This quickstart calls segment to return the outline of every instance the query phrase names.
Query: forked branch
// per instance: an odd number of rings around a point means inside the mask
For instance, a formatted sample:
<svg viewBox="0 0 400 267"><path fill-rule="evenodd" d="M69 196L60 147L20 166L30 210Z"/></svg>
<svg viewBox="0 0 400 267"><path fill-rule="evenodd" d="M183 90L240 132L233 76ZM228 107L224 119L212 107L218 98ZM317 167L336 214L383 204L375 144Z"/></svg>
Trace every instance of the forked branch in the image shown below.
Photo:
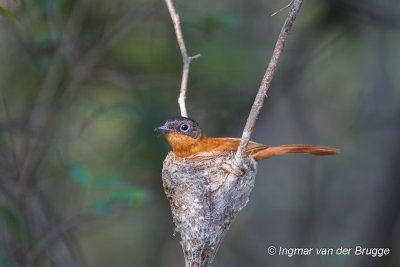
<svg viewBox="0 0 400 267"><path fill-rule="evenodd" d="M231 153L216 155L209 152L199 152L194 158L188 157L177 157L172 151L164 161L162 175L164 190L170 202L174 221L178 232L180 232L186 267L211 267L222 238L238 213L246 206L253 188L257 169L256 163L252 157L246 157L245 151L272 78L288 35L303 0L295 0L279 36L270 62L255 100L243 133L239 150L236 154ZM181 30L179 17L174 8L171 0L165 0L169 10L175 29L183 60L183 70L180 97L178 101L182 116L188 117L185 105L185 98L190 61L198 56L188 57ZM224 163L228 163L234 167L244 168L248 171L238 174L228 172L222 167Z"/></svg>
<svg viewBox="0 0 400 267"><path fill-rule="evenodd" d="M189 73L189 66L192 60L200 57L200 53L194 56L188 56L186 47L184 41L180 24L180 19L178 14L175 10L172 0L165 0L172 20L174 25L175 32L182 56L183 62L183 67L181 84L180 93L178 100L179 108L180 106L181 116L188 117L185 101L186 97L187 86Z"/></svg>

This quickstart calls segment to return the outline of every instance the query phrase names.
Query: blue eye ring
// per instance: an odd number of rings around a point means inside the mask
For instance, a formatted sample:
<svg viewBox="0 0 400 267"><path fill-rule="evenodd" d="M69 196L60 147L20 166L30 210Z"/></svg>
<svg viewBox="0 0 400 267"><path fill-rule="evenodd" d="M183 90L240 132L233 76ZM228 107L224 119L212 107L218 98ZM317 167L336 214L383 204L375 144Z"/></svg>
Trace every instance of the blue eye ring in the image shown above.
<svg viewBox="0 0 400 267"><path fill-rule="evenodd" d="M188 131L190 128L191 127L187 124L182 124L180 127L180 131L184 133L188 132Z"/></svg>

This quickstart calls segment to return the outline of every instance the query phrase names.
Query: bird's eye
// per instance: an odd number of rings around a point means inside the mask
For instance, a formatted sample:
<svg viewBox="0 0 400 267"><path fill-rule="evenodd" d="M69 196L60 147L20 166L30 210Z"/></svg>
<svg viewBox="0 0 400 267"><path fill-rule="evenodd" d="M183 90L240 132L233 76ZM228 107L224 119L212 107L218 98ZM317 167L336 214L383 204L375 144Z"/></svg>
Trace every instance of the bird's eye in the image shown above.
<svg viewBox="0 0 400 267"><path fill-rule="evenodd" d="M190 127L189 126L188 124L182 124L180 127L180 131L185 133L186 132L188 131Z"/></svg>

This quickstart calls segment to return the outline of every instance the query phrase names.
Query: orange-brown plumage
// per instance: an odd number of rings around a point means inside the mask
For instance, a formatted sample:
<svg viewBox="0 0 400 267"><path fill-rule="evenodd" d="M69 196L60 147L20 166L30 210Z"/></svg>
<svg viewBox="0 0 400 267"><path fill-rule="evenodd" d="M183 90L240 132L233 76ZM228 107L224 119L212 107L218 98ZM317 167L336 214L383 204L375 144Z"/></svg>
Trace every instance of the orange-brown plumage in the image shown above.
<svg viewBox="0 0 400 267"><path fill-rule="evenodd" d="M192 155L199 152L216 151L236 151L240 142L240 138L221 138L207 137L203 132L195 121L184 117L175 117L168 120L165 125L157 128L154 130L164 133L175 154L180 157L184 157ZM301 144L277 146L273 147L250 141L245 152L257 161L263 160L275 155L298 153L307 153L315 155L331 155L339 153L338 149L332 148L325 146L317 146Z"/></svg>

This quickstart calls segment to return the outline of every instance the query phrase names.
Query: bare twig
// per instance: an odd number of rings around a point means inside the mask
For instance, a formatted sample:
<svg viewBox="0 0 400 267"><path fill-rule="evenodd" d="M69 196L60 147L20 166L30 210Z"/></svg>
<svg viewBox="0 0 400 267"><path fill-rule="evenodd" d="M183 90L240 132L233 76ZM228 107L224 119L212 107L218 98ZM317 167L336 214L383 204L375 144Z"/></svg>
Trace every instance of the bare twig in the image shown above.
<svg viewBox="0 0 400 267"><path fill-rule="evenodd" d="M286 40L302 4L303 0L295 0L291 6L291 10L288 15L282 28L277 41L270 61L265 74L262 81L254 102L242 134L241 141L236 154L235 159L235 163L237 167L240 167L246 154L245 152L257 119L261 109L263 105L264 99L267 95L268 88L269 88L282 52L286 42Z"/></svg>
<svg viewBox="0 0 400 267"><path fill-rule="evenodd" d="M178 100L179 108L180 106L181 116L188 117L188 115L185 102L186 96L187 87L189 71L189 66L192 60L200 57L200 53L194 56L188 56L181 29L180 24L180 19L178 14L175 10L172 0L165 0L172 20L174 25L175 32L182 56L183 62L183 67L181 84L180 93Z"/></svg>
<svg viewBox="0 0 400 267"><path fill-rule="evenodd" d="M288 8L292 5L293 1L294 0L290 1L290 3L289 3L285 6L281 8L275 12L271 14L271 16L275 16L277 14L281 12L287 8Z"/></svg>

